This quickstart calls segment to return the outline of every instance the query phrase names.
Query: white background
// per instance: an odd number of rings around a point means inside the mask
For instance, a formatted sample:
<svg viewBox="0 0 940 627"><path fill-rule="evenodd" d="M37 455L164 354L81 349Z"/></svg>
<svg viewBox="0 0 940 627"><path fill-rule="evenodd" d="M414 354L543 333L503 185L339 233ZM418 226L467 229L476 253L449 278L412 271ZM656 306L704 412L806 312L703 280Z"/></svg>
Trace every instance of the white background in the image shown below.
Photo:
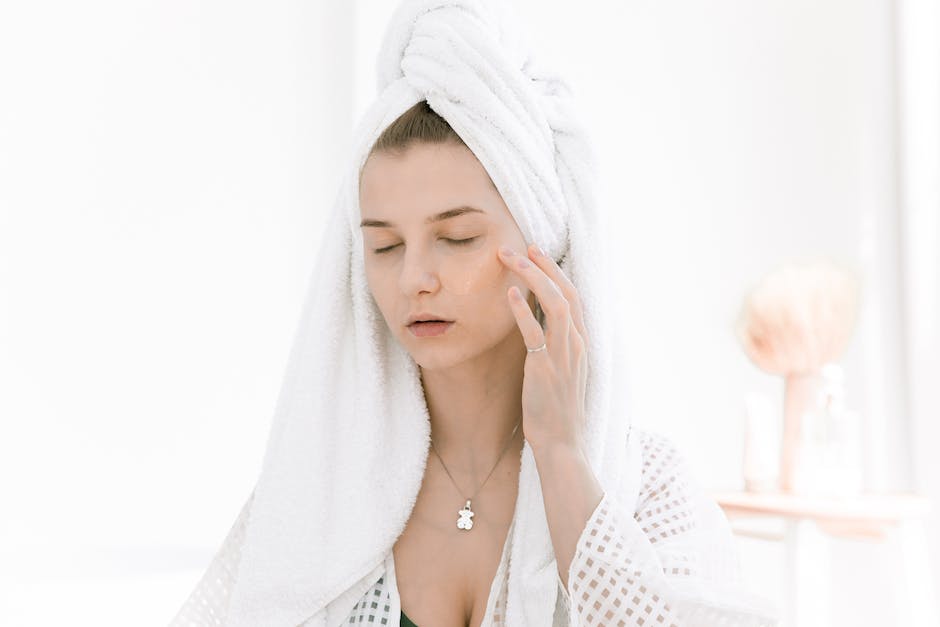
<svg viewBox="0 0 940 627"><path fill-rule="evenodd" d="M165 625L195 583L254 483L323 217L331 209L354 125L374 96L374 59L385 24L396 3L383 0L316 2L127 1L59 2L0 4L0 605L1 624ZM709 489L741 488L743 402L754 391L781 403L783 382L754 368L736 343L731 328L746 289L778 263L825 253L859 269L865 281L860 324L845 358L849 404L863 413L877 439L866 481L871 489L920 490L939 499L940 282L940 130L937 9L929 0L712 1L554 3L514 1L542 55L568 77L596 143L628 352L635 423L673 437ZM833 543L835 625L892 625L886 553ZM743 540L742 559L759 593L777 595L783 556ZM934 573L940 569L936 514L931 524Z"/></svg>

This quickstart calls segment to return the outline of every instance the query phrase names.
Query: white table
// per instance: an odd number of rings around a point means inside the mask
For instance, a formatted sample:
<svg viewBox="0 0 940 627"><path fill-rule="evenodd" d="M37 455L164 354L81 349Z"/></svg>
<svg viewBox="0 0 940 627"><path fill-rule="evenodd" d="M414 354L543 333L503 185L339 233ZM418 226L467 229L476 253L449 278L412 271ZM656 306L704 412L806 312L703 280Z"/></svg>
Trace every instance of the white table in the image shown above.
<svg viewBox="0 0 940 627"><path fill-rule="evenodd" d="M753 492L739 491L711 493L728 517L735 534L784 543L786 554L786 589L783 627L830 627L829 593L830 583L827 543L828 536L889 543L894 547L896 573L892 580L896 582L894 594L898 623L906 627L936 627L940 624L933 592L924 522L929 508L928 498L910 493L866 494L840 498L798 495L781 492ZM785 531L780 534L750 531L742 522L753 517L776 517L785 520Z"/></svg>

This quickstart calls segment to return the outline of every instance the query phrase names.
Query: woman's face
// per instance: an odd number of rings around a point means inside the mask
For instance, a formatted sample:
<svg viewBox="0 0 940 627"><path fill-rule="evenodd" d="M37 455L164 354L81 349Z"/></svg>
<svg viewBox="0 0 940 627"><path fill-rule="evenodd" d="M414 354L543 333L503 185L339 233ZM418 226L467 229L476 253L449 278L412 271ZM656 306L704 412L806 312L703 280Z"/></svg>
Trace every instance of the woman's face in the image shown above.
<svg viewBox="0 0 940 627"><path fill-rule="evenodd" d="M523 342L507 299L507 288L516 284L534 307L535 300L522 279L507 269L498 256L498 247L504 244L525 255L526 243L511 214L481 163L469 149L457 143L437 144L414 144L401 156L375 152L367 161L360 177L360 200L365 271L370 290L392 333L420 366L427 368L445 367L472 358L507 341ZM442 335L419 336L407 326L409 315L425 313L452 322Z"/></svg>

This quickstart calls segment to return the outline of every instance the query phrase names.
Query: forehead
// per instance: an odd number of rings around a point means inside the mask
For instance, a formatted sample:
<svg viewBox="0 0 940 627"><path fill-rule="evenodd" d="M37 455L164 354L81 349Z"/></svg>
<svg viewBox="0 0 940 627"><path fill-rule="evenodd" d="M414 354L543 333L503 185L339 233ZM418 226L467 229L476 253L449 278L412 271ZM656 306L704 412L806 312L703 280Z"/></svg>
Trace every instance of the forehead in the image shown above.
<svg viewBox="0 0 940 627"><path fill-rule="evenodd" d="M487 217L497 219L511 218L509 211L485 169L473 153L463 145L449 144L415 144L401 154L377 153L370 156L363 168L359 186L359 203L362 219L386 220L395 223L419 220L447 209L466 205L482 209Z"/></svg>

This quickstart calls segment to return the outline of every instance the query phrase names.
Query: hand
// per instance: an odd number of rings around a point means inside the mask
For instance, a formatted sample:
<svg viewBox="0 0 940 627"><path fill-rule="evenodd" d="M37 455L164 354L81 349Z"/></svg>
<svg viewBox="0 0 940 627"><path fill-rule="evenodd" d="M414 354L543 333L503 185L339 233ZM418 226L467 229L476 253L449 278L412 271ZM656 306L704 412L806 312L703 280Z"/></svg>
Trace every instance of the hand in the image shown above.
<svg viewBox="0 0 940 627"><path fill-rule="evenodd" d="M513 285L506 294L527 348L536 348L545 343L546 349L526 354L522 398L524 436L534 451L557 445L572 447L575 451L582 448L585 417L584 407L587 373L587 338L580 299L574 285L551 258L540 254L538 246L532 244L525 255L519 254L504 246L500 250L499 257L507 267L524 279L534 293L545 315L544 331L518 288Z"/></svg>

